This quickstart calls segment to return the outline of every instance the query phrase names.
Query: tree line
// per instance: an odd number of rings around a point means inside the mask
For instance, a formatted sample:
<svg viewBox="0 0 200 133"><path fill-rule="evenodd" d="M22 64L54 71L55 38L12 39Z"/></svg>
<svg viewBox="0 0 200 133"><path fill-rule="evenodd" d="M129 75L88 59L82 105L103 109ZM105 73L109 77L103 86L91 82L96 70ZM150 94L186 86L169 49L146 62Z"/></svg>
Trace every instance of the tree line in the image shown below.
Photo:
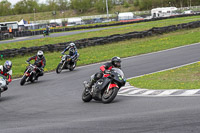
<svg viewBox="0 0 200 133"><path fill-rule="evenodd" d="M95 9L100 13L105 13L106 11L106 0L55 0L48 0L44 3L38 3L38 0L22 0L13 5L7 0L2 0L0 3L0 16L13 15L21 14L38 12L57 11L61 11L68 10L70 9L75 10L80 13L83 13L88 11L91 9ZM200 0L107 0L108 2L108 7L110 11L114 6L119 5L126 7L124 8L135 6L133 7L137 7L134 9L143 10L149 10L153 8L160 7L172 6L179 7L195 6L200 4Z"/></svg>

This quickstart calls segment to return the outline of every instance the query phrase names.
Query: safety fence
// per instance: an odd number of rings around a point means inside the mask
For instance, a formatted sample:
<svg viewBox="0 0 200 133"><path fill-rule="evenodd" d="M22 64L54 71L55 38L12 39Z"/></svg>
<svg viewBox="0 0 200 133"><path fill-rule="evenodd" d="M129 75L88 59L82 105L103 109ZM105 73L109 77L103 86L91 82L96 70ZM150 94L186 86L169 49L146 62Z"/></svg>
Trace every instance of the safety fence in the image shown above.
<svg viewBox="0 0 200 133"><path fill-rule="evenodd" d="M0 33L0 41L3 40L13 39L14 35L13 37L13 34L7 33Z"/></svg>
<svg viewBox="0 0 200 133"><path fill-rule="evenodd" d="M85 26L64 28L54 29L50 29L50 31L51 33L58 32L71 31L76 30L87 29L98 28L102 27L117 26L129 24L138 23L145 22L154 21L168 19L173 18L184 17L191 16L195 16L200 15L200 13L196 13L198 14L186 14L174 16L166 17L157 18L147 19L135 21L127 22L122 22L109 24L105 24L90 26ZM14 33L14 37L19 37L30 36L39 35L43 34L43 30L38 30L40 31L18 31Z"/></svg>
<svg viewBox="0 0 200 133"><path fill-rule="evenodd" d="M163 27L155 27L149 30L138 32L136 31L123 34L116 34L105 37L99 37L87 38L79 40L74 41L77 47L77 48L81 48L98 45L102 45L115 42L127 40L134 38L142 38L155 35L171 32L182 29L187 29L196 28L200 27L200 21L194 21L194 22L178 24L179 25L174 25ZM29 48L23 47L19 49L8 49L0 51L0 55L5 58L14 57L19 55L23 55L22 56L26 54L35 53L39 50L43 50L44 52L48 52L61 51L71 42L64 42L66 43L50 44L41 46L27 47Z"/></svg>

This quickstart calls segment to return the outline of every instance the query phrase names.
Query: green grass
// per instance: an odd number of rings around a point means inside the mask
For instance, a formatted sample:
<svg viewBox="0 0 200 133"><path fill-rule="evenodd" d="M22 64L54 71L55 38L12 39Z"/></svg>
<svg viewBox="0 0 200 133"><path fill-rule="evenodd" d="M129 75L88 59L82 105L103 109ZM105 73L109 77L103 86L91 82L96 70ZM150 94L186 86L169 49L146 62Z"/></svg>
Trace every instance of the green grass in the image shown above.
<svg viewBox="0 0 200 133"><path fill-rule="evenodd" d="M82 13L75 11L77 10L68 9L70 10L65 10L64 13L59 11L56 11L56 15L54 16L53 17L52 12L45 12L35 13L35 20L47 20L52 19L69 18L73 17L88 16L106 14L106 12L104 13L100 13L96 10L93 8L92 8L87 11L88 12ZM15 21L21 21L19 20L23 19L27 21L34 21L34 13L29 13L27 14L14 15L6 16L1 16L0 18L0 22ZM135 10L134 7L124 8L123 5L118 5L120 6L114 6L109 12L109 14L115 14L116 11L123 12L133 12Z"/></svg>
<svg viewBox="0 0 200 133"><path fill-rule="evenodd" d="M28 47L35 46L39 46L47 44L53 44L71 41L73 41L85 38L98 37L102 37L112 35L117 33L118 34L122 34L135 31L141 31L150 29L153 27L161 27L165 26L174 25L182 23L186 23L194 21L200 20L200 16L195 16L191 17L188 17L171 19L163 20L158 21L146 22L135 24L127 25L127 27L123 27L111 29L104 30L93 32L83 33L72 35L57 37L52 37L44 38L33 40L24 41L9 43L5 44L1 44L0 47L1 50L15 48Z"/></svg>
<svg viewBox="0 0 200 133"><path fill-rule="evenodd" d="M196 28L196 29L187 30L183 30L158 36L151 37L140 39L133 39L116 43L108 44L106 45L94 46L81 49L77 49L80 54L80 61L78 61L78 66L83 65L109 60L114 56L126 57L131 56L148 53L162 50L190 44L200 42L200 28ZM26 55L24 56L20 56L9 59L13 62L13 73L14 77L18 77L23 74L26 65L25 60L27 60L30 56ZM59 55L60 57L60 52L56 52L52 53L45 53L46 61L47 59L47 64L45 68L45 71L50 71L55 70L56 67L60 60ZM0 65L4 63L6 59L4 59L0 61Z"/></svg>
<svg viewBox="0 0 200 133"><path fill-rule="evenodd" d="M200 89L200 69L199 71L200 65L200 61L199 63L195 63L191 65L189 65L182 67L170 70L165 71L143 76L141 77L130 79L128 81L130 84L134 86L139 88L154 89Z"/></svg>

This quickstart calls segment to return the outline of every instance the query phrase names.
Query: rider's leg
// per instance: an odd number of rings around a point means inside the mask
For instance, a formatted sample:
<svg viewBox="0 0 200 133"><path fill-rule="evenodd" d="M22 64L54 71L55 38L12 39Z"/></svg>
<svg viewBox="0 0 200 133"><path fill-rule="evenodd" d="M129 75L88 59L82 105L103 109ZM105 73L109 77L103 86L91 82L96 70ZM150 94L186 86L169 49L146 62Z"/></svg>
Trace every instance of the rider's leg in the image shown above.
<svg viewBox="0 0 200 133"><path fill-rule="evenodd" d="M89 88L93 87L91 86L95 84L94 83L98 80L103 77L103 73L101 72L99 72L95 74L93 79L91 79L91 80L88 84L88 88Z"/></svg>

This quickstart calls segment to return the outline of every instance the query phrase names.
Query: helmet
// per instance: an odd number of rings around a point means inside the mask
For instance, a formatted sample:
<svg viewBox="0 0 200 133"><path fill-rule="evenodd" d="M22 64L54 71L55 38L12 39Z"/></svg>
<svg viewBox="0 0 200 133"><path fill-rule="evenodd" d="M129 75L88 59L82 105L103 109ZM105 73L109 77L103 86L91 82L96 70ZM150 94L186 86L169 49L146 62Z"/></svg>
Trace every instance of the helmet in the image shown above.
<svg viewBox="0 0 200 133"><path fill-rule="evenodd" d="M121 66L121 61L120 57L116 57L116 56L112 58L111 61L112 65L114 65L116 67L120 68Z"/></svg>
<svg viewBox="0 0 200 133"><path fill-rule="evenodd" d="M69 46L71 47L75 47L75 43L70 43Z"/></svg>
<svg viewBox="0 0 200 133"><path fill-rule="evenodd" d="M43 57L43 51L39 50L37 53L37 57L40 59L44 58Z"/></svg>
<svg viewBox="0 0 200 133"><path fill-rule="evenodd" d="M8 60L6 62L5 60L4 66L7 71L11 70L12 64L12 62Z"/></svg>

